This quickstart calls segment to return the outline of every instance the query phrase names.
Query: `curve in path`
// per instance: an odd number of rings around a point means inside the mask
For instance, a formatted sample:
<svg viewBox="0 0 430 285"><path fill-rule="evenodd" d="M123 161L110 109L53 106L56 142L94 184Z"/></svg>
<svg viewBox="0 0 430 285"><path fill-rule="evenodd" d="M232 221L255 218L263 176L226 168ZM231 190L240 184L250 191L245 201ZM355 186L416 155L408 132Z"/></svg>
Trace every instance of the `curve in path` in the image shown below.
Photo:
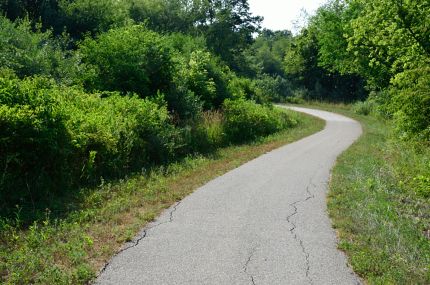
<svg viewBox="0 0 430 285"><path fill-rule="evenodd" d="M323 111L300 108L292 109L319 117L327 121L326 128L320 132L266 154L210 182L165 212L154 222L147 226L133 242L127 245L126 249L112 259L97 279L96 284L285 284L361 284L359 280L347 265L345 255L337 249L336 236L326 211L326 195L330 172L338 155L346 149L360 136L362 131L359 123L343 116Z"/></svg>

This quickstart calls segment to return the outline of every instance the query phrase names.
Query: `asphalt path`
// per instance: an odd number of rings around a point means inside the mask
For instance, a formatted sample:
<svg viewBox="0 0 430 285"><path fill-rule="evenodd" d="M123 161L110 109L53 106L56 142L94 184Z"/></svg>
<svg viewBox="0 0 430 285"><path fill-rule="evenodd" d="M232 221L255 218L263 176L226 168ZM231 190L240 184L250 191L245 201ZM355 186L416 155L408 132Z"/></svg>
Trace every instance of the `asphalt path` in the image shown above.
<svg viewBox="0 0 430 285"><path fill-rule="evenodd" d="M351 145L362 133L360 123L343 116L323 111L300 108L292 108L297 111L303 112L322 118L327 122L324 130L294 143L285 146L259 157L224 175L211 181L183 200L164 212L156 221L148 225L140 234L109 262L97 279L95 284L269 284L362 284L348 266L345 255L337 249L337 238L327 214L326 197L330 171L339 155Z"/></svg>

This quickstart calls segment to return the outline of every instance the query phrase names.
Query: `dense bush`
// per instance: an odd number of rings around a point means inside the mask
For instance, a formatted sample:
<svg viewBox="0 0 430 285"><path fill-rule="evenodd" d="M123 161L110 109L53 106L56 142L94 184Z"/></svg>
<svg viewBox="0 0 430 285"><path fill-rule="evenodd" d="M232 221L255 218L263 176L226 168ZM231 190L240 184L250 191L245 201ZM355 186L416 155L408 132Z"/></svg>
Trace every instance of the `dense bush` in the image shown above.
<svg viewBox="0 0 430 285"><path fill-rule="evenodd" d="M425 68L421 68L408 71L402 73L397 76L394 81L394 86L391 88L392 100L389 105L398 131L406 138L418 138L425 141L430 141L430 67Z"/></svg>
<svg viewBox="0 0 430 285"><path fill-rule="evenodd" d="M156 163L164 162L173 156L180 140L179 133L170 122L170 117L166 107L159 98L156 103L147 99L143 100L135 96L123 97L116 93L99 95L95 94L87 94L78 89L59 87L49 80L44 78L27 79L23 81L14 78L2 77L0 81L0 131L2 135L0 143L2 178L0 182L2 210L15 203L23 204L48 199L79 183L98 182L99 176L114 177Z"/></svg>
<svg viewBox="0 0 430 285"><path fill-rule="evenodd" d="M226 100L223 105L225 120L225 131L229 141L236 142L242 142L257 138L257 137L269 135L295 125L297 122L290 117L286 112L282 110L260 105L254 102L241 99L236 100Z"/></svg>
<svg viewBox="0 0 430 285"><path fill-rule="evenodd" d="M123 177L132 171L173 160L191 153L212 151L231 142L238 143L281 130L292 123L284 113L255 103L266 104L286 89L285 79L262 76L259 81L237 76L232 70L244 57L240 54L252 41L251 32L257 30L259 19L248 14L248 4L224 2L221 6L197 1L184 7L184 1L138 1L120 0L97 1L83 0L41 1L31 2L22 0L0 3L4 16L0 16L0 161L0 214L7 213L16 203L26 208L40 208L73 189L100 181L100 177L109 178ZM206 11L209 7L216 13L209 20ZM132 24L131 15L137 23L148 20L145 24ZM164 19L173 19L175 23L162 23ZM153 30L171 33L160 34ZM243 12L237 15L236 8ZM186 29L190 34L181 34Z"/></svg>
<svg viewBox="0 0 430 285"><path fill-rule="evenodd" d="M249 78L241 77L234 76L229 82L228 87L229 92L232 94L233 98L237 98L236 99L240 98L244 99L255 100L257 96L257 91L255 86L255 82Z"/></svg>
<svg viewBox="0 0 430 285"><path fill-rule="evenodd" d="M260 90L260 97L266 98L266 101L275 102L283 102L288 97L292 96L292 84L286 79L280 76L273 77L268 75L264 75L254 81L257 89Z"/></svg>
<svg viewBox="0 0 430 285"><path fill-rule="evenodd" d="M71 148L69 135L64 125L63 116L55 101L47 91L51 86L51 81L44 79L26 80L21 82L16 79L0 78L0 131L1 135L0 144L0 163L2 171L0 186L0 208L4 210L9 206L37 200L36 197L42 197L61 188L69 178L66 160L67 161Z"/></svg>
<svg viewBox="0 0 430 285"><path fill-rule="evenodd" d="M182 86L195 94L203 103L206 110L220 107L223 101L231 96L227 87L229 76L229 70L215 59L209 52L198 50L192 52L187 60L186 57L181 63L175 79L177 86Z"/></svg>
<svg viewBox="0 0 430 285"><path fill-rule="evenodd" d="M355 113L363 115L367 115L365 116L372 114L375 110L375 103L369 100L367 101L360 101L353 104L352 109Z"/></svg>
<svg viewBox="0 0 430 285"><path fill-rule="evenodd" d="M0 66L3 68L9 68L14 70L16 74L20 77L35 75L43 75L48 76L70 83L74 82L78 71L78 60L72 53L63 51L60 39L54 40L50 32L33 32L30 22L27 20L18 21L13 23L4 17L0 15Z"/></svg>
<svg viewBox="0 0 430 285"><path fill-rule="evenodd" d="M59 6L62 19L63 20L68 32L74 37L78 38L87 33L94 35L99 33L108 31L111 28L117 26L122 26L129 22L130 22L129 13L129 5L127 1L109 0L98 1L88 0L77 0L71 1L67 0L65 1L59 1Z"/></svg>
<svg viewBox="0 0 430 285"><path fill-rule="evenodd" d="M148 30L143 25L134 25L121 28L113 29L108 32L101 35L96 39L87 38L80 46L80 52L85 63L93 66L93 74L89 74L85 81L86 86L93 90L104 90L111 91L132 92L138 93L142 98L157 94L157 91L164 91L168 90L172 80L173 63L171 57L171 51L164 38L158 34Z"/></svg>
<svg viewBox="0 0 430 285"><path fill-rule="evenodd" d="M0 142L0 170L1 168L0 192L1 210L7 212L15 203L27 207L42 207L52 199L68 192L71 187L91 183L98 183L100 177L115 178L151 165L167 162L187 154L197 152L207 152L231 142L237 143L274 133L295 124L283 111L262 106L244 99L226 100L224 104L224 114L217 111L196 114L197 118L186 125L174 125L166 103L161 95L157 97L142 99L135 95L124 96L118 92L86 93L77 87L67 87L58 85L51 79L43 77L28 78L24 80L18 79L12 72L4 70L0 74L0 131L2 135Z"/></svg>

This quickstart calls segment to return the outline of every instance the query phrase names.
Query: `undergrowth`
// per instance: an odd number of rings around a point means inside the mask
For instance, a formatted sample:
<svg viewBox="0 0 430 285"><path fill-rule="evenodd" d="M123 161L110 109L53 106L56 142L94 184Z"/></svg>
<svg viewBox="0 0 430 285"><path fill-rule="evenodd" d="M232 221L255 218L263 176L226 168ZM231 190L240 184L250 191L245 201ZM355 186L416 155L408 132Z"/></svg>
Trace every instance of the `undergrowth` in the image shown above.
<svg viewBox="0 0 430 285"><path fill-rule="evenodd" d="M290 112L291 117L298 123L297 127L260 139L248 144L226 147L205 156L190 156L178 162L137 173L125 179L114 182L102 181L99 187L81 189L61 215L46 210L45 215L28 227L22 227L19 207L14 218L0 220L0 282L7 284L85 284L95 278L98 272L114 253L118 251L124 242L131 240L145 224L152 220L165 209L192 192L206 182L262 154L322 129L324 122L315 118ZM217 133L218 129L207 129L207 131ZM219 120L219 115L214 114L215 119Z"/></svg>

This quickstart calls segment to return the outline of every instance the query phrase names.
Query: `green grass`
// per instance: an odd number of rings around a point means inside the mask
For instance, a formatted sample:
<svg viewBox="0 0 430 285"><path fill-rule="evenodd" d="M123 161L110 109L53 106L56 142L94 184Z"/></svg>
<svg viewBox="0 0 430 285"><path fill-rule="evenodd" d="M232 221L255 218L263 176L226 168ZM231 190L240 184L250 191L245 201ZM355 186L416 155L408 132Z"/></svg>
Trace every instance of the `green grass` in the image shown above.
<svg viewBox="0 0 430 285"><path fill-rule="evenodd" d="M360 121L365 133L353 146L340 156L332 174L328 204L329 212L340 239L339 248L347 253L350 263L355 271L369 284L430 284L430 171L430 148L422 143L400 141L392 130L390 123L372 116L364 116L354 113L349 105L334 105L313 103L310 106L344 114Z"/></svg>
<svg viewBox="0 0 430 285"><path fill-rule="evenodd" d="M163 210L191 193L200 186L214 178L242 164L267 152L323 129L324 122L316 118L296 113L295 117L299 122L299 126L248 144L223 148L211 155L203 156L189 157L179 162L138 174L117 182L102 182L99 187L81 190L78 196L67 208L72 209L62 215L46 212L45 218L24 229L20 224L19 209L17 209L16 219L0 220L0 283L13 284L85 284L92 280L105 263L119 250L123 243L132 239L145 224L157 217Z"/></svg>

